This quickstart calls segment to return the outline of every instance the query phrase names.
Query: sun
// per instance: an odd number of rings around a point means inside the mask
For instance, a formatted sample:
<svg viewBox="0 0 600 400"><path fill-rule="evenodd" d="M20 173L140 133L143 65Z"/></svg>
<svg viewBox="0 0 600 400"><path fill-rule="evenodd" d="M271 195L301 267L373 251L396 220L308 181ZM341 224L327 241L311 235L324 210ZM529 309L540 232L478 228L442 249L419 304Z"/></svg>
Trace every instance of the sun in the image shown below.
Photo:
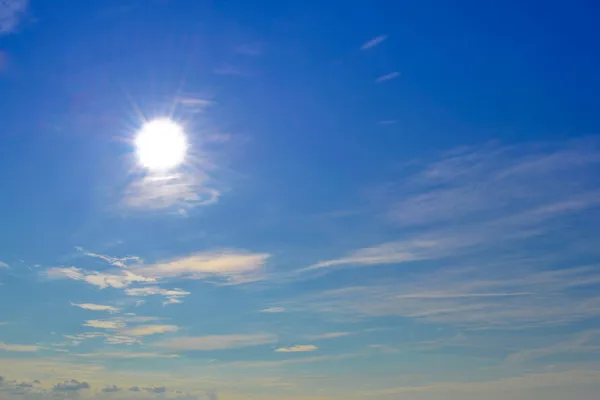
<svg viewBox="0 0 600 400"><path fill-rule="evenodd" d="M140 164L147 169L154 171L162 171L171 169L176 167L184 162L187 152L188 146L186 137L182 126L166 117L149 121L142 126L135 139L135 145L137 157Z"/></svg>

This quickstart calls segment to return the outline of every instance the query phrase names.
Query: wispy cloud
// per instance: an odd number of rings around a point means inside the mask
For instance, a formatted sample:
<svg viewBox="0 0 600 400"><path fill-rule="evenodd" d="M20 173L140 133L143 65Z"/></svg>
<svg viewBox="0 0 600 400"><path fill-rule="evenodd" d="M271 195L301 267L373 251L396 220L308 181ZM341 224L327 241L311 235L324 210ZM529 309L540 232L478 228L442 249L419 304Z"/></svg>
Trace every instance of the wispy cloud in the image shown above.
<svg viewBox="0 0 600 400"><path fill-rule="evenodd" d="M155 278L139 276L127 270L117 271L114 273L108 273L84 270L76 267L53 267L46 270L47 276L51 278L65 278L84 281L90 284L98 287L102 289L110 287L117 288L125 288L134 283L148 283L155 282Z"/></svg>
<svg viewBox="0 0 600 400"><path fill-rule="evenodd" d="M353 318L396 316L434 323L443 323L473 328L505 328L563 325L600 316L600 297L595 292L581 289L597 287L600 282L600 268L592 266L548 271L536 271L527 266L513 265L511 269L503 271L496 269L495 275L488 269L439 269L434 272L416 274L386 285L358 286L327 291L303 300L306 309Z"/></svg>
<svg viewBox="0 0 600 400"><path fill-rule="evenodd" d="M176 101L180 108L184 111L194 113L200 113L206 111L206 109L215 104L215 101L195 96L187 95L189 96L181 96L176 99Z"/></svg>
<svg viewBox="0 0 600 400"><path fill-rule="evenodd" d="M23 18L27 13L29 5L29 0L3 0L0 6L0 36L14 32L18 27Z"/></svg>
<svg viewBox="0 0 600 400"><path fill-rule="evenodd" d="M380 44L387 39L387 35L380 35L378 36L373 38L366 42L361 46L361 50L367 50L372 48Z"/></svg>
<svg viewBox="0 0 600 400"><path fill-rule="evenodd" d="M270 255L266 253L253 253L235 250L228 250L217 252L196 253L192 255L133 269L136 273L149 278L158 279L173 278L196 279L219 278L230 284L249 282L259 280L263 277L263 267Z"/></svg>
<svg viewBox="0 0 600 400"><path fill-rule="evenodd" d="M600 329L594 330L586 330L575 334L569 338L546 346L523 350L512 353L506 357L506 362L509 364L528 362L542 358L568 354L592 354L600 352Z"/></svg>
<svg viewBox="0 0 600 400"><path fill-rule="evenodd" d="M41 347L36 345L28 345L14 344L10 344L2 342L0 342L0 351L15 352L25 352L27 353L32 352L36 352L41 349Z"/></svg>
<svg viewBox="0 0 600 400"><path fill-rule="evenodd" d="M310 335L306 336L307 339L314 340L321 340L332 339L349 336L353 334L352 332L328 332L326 333L314 335Z"/></svg>
<svg viewBox="0 0 600 400"><path fill-rule="evenodd" d="M392 72L387 74L379 77L375 80L376 83L380 83L394 79L400 76L400 73L398 72Z"/></svg>
<svg viewBox="0 0 600 400"><path fill-rule="evenodd" d="M127 268L128 264L132 262L134 263L140 263L143 261L140 257L134 256L117 257L89 252L80 247L76 247L77 250L81 252L85 255L94 258L100 259L113 266L123 268Z"/></svg>
<svg viewBox="0 0 600 400"><path fill-rule="evenodd" d="M126 324L124 322L117 320L87 320L83 325L83 326L102 329L115 330L123 328Z"/></svg>
<svg viewBox="0 0 600 400"><path fill-rule="evenodd" d="M88 310L97 311L106 311L112 313L116 313L120 311L120 309L112 306L87 303L80 304L72 303L71 304L71 305L84 309Z"/></svg>
<svg viewBox="0 0 600 400"><path fill-rule="evenodd" d="M264 309L263 309L259 312L266 313L281 313L285 312L285 308L283 307L272 307Z"/></svg>
<svg viewBox="0 0 600 400"><path fill-rule="evenodd" d="M95 358L104 358L111 359L109 358L120 359L157 358L179 358L180 356L176 354L157 353L151 352L99 352L95 353L80 353L73 355L78 357Z"/></svg>
<svg viewBox="0 0 600 400"><path fill-rule="evenodd" d="M137 326L133 328L122 331L123 334L130 336L145 336L175 332L177 332L180 328L175 325L163 325L157 324L155 325L145 325Z"/></svg>
<svg viewBox="0 0 600 400"><path fill-rule="evenodd" d="M205 351L231 349L248 347L269 344L273 343L277 341L277 336L270 334L237 334L179 337L152 343L153 346L168 349L174 351Z"/></svg>
<svg viewBox="0 0 600 400"><path fill-rule="evenodd" d="M275 352L291 353L300 352L312 352L318 350L317 346L313 345L293 345L295 346L284 347L275 349Z"/></svg>
<svg viewBox="0 0 600 400"><path fill-rule="evenodd" d="M196 207L216 204L221 194L217 189L211 186L208 174L200 170L187 173L178 173L167 175L146 175L137 177L131 181L125 190L123 198L123 203L127 208L143 210L160 210L171 209L184 210Z"/></svg>
<svg viewBox="0 0 600 400"><path fill-rule="evenodd" d="M165 300L164 304L172 304L181 303L184 297L191 293L180 289L163 289L157 286L145 286L145 287L125 289L125 294L129 296L146 296L159 295L164 296L166 300Z"/></svg>
<svg viewBox="0 0 600 400"><path fill-rule="evenodd" d="M9 265L7 263L0 261L0 268L9 268Z"/></svg>

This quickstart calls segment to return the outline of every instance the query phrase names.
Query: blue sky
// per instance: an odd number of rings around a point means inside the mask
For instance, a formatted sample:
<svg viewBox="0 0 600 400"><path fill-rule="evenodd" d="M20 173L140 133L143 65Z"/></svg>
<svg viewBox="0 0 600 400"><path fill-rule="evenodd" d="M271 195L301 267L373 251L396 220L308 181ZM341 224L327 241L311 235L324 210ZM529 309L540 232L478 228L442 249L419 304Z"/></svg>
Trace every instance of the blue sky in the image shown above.
<svg viewBox="0 0 600 400"><path fill-rule="evenodd" d="M595 399L600 388L600 249L600 142L597 5L592 2L360 1L345 2L141 0L72 1L8 0L0 3L0 398L45 398L226 400L251 399L326 400L357 399ZM160 172L141 162L138 135L156 118L169 118L184 130L188 151L181 165Z"/></svg>

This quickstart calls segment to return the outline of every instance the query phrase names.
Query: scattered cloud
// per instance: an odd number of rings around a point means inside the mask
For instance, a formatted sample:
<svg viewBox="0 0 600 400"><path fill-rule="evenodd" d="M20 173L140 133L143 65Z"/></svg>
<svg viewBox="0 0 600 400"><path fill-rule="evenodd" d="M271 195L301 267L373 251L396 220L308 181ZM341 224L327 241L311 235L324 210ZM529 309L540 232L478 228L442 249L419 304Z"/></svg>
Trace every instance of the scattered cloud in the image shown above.
<svg viewBox="0 0 600 400"><path fill-rule="evenodd" d="M271 307L262 310L259 312L266 313L281 313L285 312L285 308L283 307Z"/></svg>
<svg viewBox="0 0 600 400"><path fill-rule="evenodd" d="M117 320L87 320L83 325L83 326L103 329L114 330L120 329L124 327L125 323L121 321Z"/></svg>
<svg viewBox="0 0 600 400"><path fill-rule="evenodd" d="M0 268L9 268L9 265L7 263L0 261ZM0 68L1 66L1 59L0 61Z"/></svg>
<svg viewBox="0 0 600 400"><path fill-rule="evenodd" d="M106 311L110 313L116 313L120 311L120 309L112 306L95 304L87 303L79 304L75 303L71 303L71 305L82 308L83 309L95 311Z"/></svg>
<svg viewBox="0 0 600 400"><path fill-rule="evenodd" d="M162 386L158 386L160 387L149 387L141 388L144 390L148 392L160 394L166 392L166 387Z"/></svg>
<svg viewBox="0 0 600 400"><path fill-rule="evenodd" d="M210 180L207 173L199 170L168 175L143 175L132 180L125 190L122 203L128 208L144 210L161 210L175 208L180 211L200 206L207 206L217 203L221 193L216 189L210 186Z"/></svg>
<svg viewBox="0 0 600 400"><path fill-rule="evenodd" d="M65 392L78 391L82 389L89 389L91 386L86 382L81 382L75 379L71 379L57 384L51 389L56 392Z"/></svg>
<svg viewBox="0 0 600 400"><path fill-rule="evenodd" d="M125 294L129 296L145 296L160 295L166 298L164 304L173 304L182 302L182 298L190 294L190 292L184 291L180 289L163 289L159 287L155 286L145 286L145 287L125 289Z"/></svg>
<svg viewBox="0 0 600 400"><path fill-rule="evenodd" d="M537 271L513 261L510 270L498 268L494 277L489 269L439 269L434 272L422 273L383 285L349 287L326 291L303 300L307 309L355 318L395 316L414 319L432 323L447 323L472 328L506 328L563 325L600 316L600 297L597 293L583 289L596 287L600 282L600 268L591 266L545 271Z"/></svg>
<svg viewBox="0 0 600 400"><path fill-rule="evenodd" d="M65 278L84 281L90 284L98 287L102 289L110 287L117 288L124 288L134 283L150 283L155 282L155 279L148 277L139 276L127 270L120 270L115 273L106 273L94 271L89 271L74 267L53 267L46 270L47 277L58 279Z"/></svg>
<svg viewBox="0 0 600 400"><path fill-rule="evenodd" d="M185 111L189 112L196 113L204 112L206 109L215 104L214 100L210 100L194 96L181 96L176 99L177 104Z"/></svg>
<svg viewBox="0 0 600 400"><path fill-rule="evenodd" d="M361 50L367 50L372 48L380 44L387 39L387 35L380 35L374 38L373 38L366 42L361 46Z"/></svg>
<svg viewBox="0 0 600 400"><path fill-rule="evenodd" d="M353 334L352 332L327 332L329 333L325 333L316 335L308 335L307 338L311 340L320 340L331 339L349 336Z"/></svg>
<svg viewBox="0 0 600 400"><path fill-rule="evenodd" d="M593 330L586 330L576 333L566 340L561 341L542 347L522 350L509 354L506 358L506 362L509 364L522 363L549 357L568 354L592 354L600 352L600 328Z"/></svg>
<svg viewBox="0 0 600 400"><path fill-rule="evenodd" d="M13 344L9 344L2 342L0 342L0 351L15 352L36 352L41 349L41 347L36 345L27 345Z"/></svg>
<svg viewBox="0 0 600 400"><path fill-rule="evenodd" d="M12 33L17 29L20 23L26 15L29 7L29 0L3 0L0 6L0 36Z"/></svg>
<svg viewBox="0 0 600 400"><path fill-rule="evenodd" d="M113 266L121 268L126 268L130 262L136 263L140 263L143 261L140 257L134 256L117 257L100 254L85 251L82 247L77 247L76 249L82 252L84 255L102 260Z"/></svg>
<svg viewBox="0 0 600 400"><path fill-rule="evenodd" d="M152 345L158 347L176 351L178 350L183 351L189 350L194 351L204 351L219 350L248 347L269 344L273 343L277 341L277 336L270 334L261 334L237 334L219 335L197 336L187 336L174 338L152 343Z"/></svg>
<svg viewBox="0 0 600 400"><path fill-rule="evenodd" d="M394 72L378 77L375 81L376 83L380 83L394 79L400 76L400 73L398 72Z"/></svg>
<svg viewBox="0 0 600 400"><path fill-rule="evenodd" d="M150 335L167 333L172 332L177 332L179 329L179 327L174 325L142 325L121 332L126 335L133 336L146 336Z"/></svg>
<svg viewBox="0 0 600 400"><path fill-rule="evenodd" d="M263 267L270 255L265 253L252 253L234 250L229 251L198 253L189 256L140 267L134 270L137 274L154 279L176 278L193 279L220 278L231 284L250 282L260 280L263 275Z"/></svg>
<svg viewBox="0 0 600 400"><path fill-rule="evenodd" d="M319 348L313 345L294 345L294 346L279 348L276 349L275 352L284 352L289 353L294 352L310 352L315 351Z"/></svg>
<svg viewBox="0 0 600 400"><path fill-rule="evenodd" d="M95 358L104 358L111 359L109 358L120 359L127 359L150 358L179 358L180 356L176 354L172 354L149 352L102 352L98 353L85 353L73 354L78 357Z"/></svg>
<svg viewBox="0 0 600 400"><path fill-rule="evenodd" d="M115 385L109 385L102 388L102 392L107 393L112 393L121 391L121 388Z"/></svg>

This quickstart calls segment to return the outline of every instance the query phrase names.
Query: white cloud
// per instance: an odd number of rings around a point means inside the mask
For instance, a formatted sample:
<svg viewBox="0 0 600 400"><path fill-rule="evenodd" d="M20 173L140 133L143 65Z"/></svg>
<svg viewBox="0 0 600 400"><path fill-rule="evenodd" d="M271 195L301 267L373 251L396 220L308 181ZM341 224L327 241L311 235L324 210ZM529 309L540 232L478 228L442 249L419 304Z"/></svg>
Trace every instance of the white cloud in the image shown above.
<svg viewBox="0 0 600 400"><path fill-rule="evenodd" d="M84 353L74 354L74 356L90 358L105 358L126 359L149 358L179 358L180 356L176 354L157 353L151 352L100 352L98 353Z"/></svg>
<svg viewBox="0 0 600 400"><path fill-rule="evenodd" d="M139 276L127 270L119 270L112 274L94 271L89 271L74 267L53 267L46 270L47 276L51 278L66 278L84 281L92 285L97 286L102 289L110 287L117 288L124 288L133 283L148 283L155 282L155 278Z"/></svg>
<svg viewBox="0 0 600 400"><path fill-rule="evenodd" d="M266 313L281 313L285 312L285 308L283 307L271 307L262 310L259 312Z"/></svg>
<svg viewBox="0 0 600 400"><path fill-rule="evenodd" d="M126 188L123 199L123 204L131 209L152 210L161 210L174 208L178 210L215 204L220 196L220 191L210 186L210 179L207 173L196 167L196 170L168 175L145 175L135 177Z"/></svg>
<svg viewBox="0 0 600 400"><path fill-rule="evenodd" d="M79 247L77 249L82 252L87 256L100 259L114 266L121 268L126 268L130 262L136 263L140 263L144 261L140 257L134 256L117 257L100 254L85 251L85 250Z"/></svg>
<svg viewBox="0 0 600 400"><path fill-rule="evenodd" d="M422 273L414 273L409 277L378 285L349 287L327 291L302 299L303 308L328 314L335 314L349 318L384 317L396 316L434 323L444 323L473 328L509 328L560 325L600 317L600 298L595 291L583 290L596 287L600 282L600 268L592 266L546 271L541 271L513 262L511 268L503 267L500 259L498 268L487 267L479 269L463 268L439 269Z"/></svg>
<svg viewBox="0 0 600 400"><path fill-rule="evenodd" d="M9 265L8 264L1 261L0 262L0 268L9 268Z"/></svg>
<svg viewBox="0 0 600 400"><path fill-rule="evenodd" d="M313 345L293 345L295 346L285 347L275 349L275 352L286 352L284 353L293 352L310 352L315 351L319 348Z"/></svg>
<svg viewBox="0 0 600 400"><path fill-rule="evenodd" d="M366 42L361 46L361 50L365 50L370 49L380 44L387 39L387 35L380 35Z"/></svg>
<svg viewBox="0 0 600 400"><path fill-rule="evenodd" d="M165 304L173 304L182 302L182 298L190 294L190 292L184 291L180 289L163 289L159 287L155 286L145 286L145 287L125 289L125 294L129 296L143 296L160 295L166 298Z"/></svg>
<svg viewBox="0 0 600 400"><path fill-rule="evenodd" d="M27 0L3 0L0 6L0 36L14 32L28 11L29 1Z"/></svg>
<svg viewBox="0 0 600 400"><path fill-rule="evenodd" d="M0 351L15 352L36 352L41 349L41 347L36 345L29 345L13 344L9 344L2 342L0 342Z"/></svg>
<svg viewBox="0 0 600 400"><path fill-rule="evenodd" d="M238 334L218 335L196 336L179 337L158 342L153 342L153 346L159 347L171 350L179 350L183 351L188 350L207 351L249 347L273 343L277 341L277 336L270 334Z"/></svg>
<svg viewBox="0 0 600 400"><path fill-rule="evenodd" d="M391 73L378 77L375 81L376 83L380 83L394 79L400 76L400 73L398 72L391 72Z"/></svg>
<svg viewBox="0 0 600 400"><path fill-rule="evenodd" d="M344 337L354 334L351 332L328 332L326 333L314 335L308 335L307 338L311 340L319 340L332 339L337 338Z"/></svg>
<svg viewBox="0 0 600 400"><path fill-rule="evenodd" d="M265 263L269 257L269 254L263 253L252 253L233 250L229 251L198 253L189 256L145 266L134 269L136 273L149 278L161 279L172 278L198 279L213 278L221 278L232 284L255 281L261 279L263 275L263 268Z"/></svg>
<svg viewBox="0 0 600 400"><path fill-rule="evenodd" d="M87 320L82 326L104 329L113 330L117 330L123 328L126 324L119 320Z"/></svg>
<svg viewBox="0 0 600 400"><path fill-rule="evenodd" d="M156 324L158 325L143 325L128 329L122 332L124 335L135 336L135 337L140 336L147 336L156 334L160 334L172 332L177 332L180 328L174 325L162 325Z"/></svg>
<svg viewBox="0 0 600 400"><path fill-rule="evenodd" d="M112 306L87 303L80 304L72 303L71 304L71 305L82 308L83 309L95 311L106 311L112 313L116 313L120 311L120 309Z"/></svg>

